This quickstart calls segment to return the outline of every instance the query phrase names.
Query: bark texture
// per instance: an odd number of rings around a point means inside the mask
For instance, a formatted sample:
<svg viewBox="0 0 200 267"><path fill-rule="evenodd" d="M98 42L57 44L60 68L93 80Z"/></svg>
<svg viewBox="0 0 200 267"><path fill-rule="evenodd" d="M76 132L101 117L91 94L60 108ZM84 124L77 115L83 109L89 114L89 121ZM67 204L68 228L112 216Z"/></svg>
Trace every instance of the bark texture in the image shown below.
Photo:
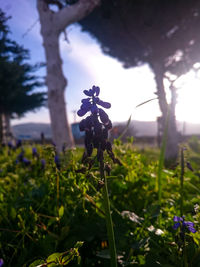
<svg viewBox="0 0 200 267"><path fill-rule="evenodd" d="M168 124L168 130L167 145L166 149L165 158L166 163L176 161L178 156L178 148L179 136L176 125L175 107L176 105L176 92L174 87L171 87L171 102L169 107L166 99L166 95L163 81L164 77L164 68L163 68L161 63L155 62L151 65L152 67L155 75L155 79L157 87L157 92L159 104L162 115L160 119L159 120L161 131L163 133L166 126L166 122L168 110L169 109L170 114Z"/></svg>
<svg viewBox="0 0 200 267"><path fill-rule="evenodd" d="M53 140L56 145L57 151L61 152L64 144L67 148L73 147L74 143L70 125L69 124L66 109L66 105L64 95L65 88L67 84L67 80L64 76L62 69L62 61L60 56L59 45L59 36L61 32L65 30L66 27L72 23L76 22L81 19L88 14L99 4L100 0L79 0L75 5L67 6L56 12L51 11L48 4L46 0L37 0L37 7L39 14L41 26L41 33L43 40L43 44L45 51L47 67L47 74L46 81L48 89L48 104L50 115L52 132Z"/></svg>

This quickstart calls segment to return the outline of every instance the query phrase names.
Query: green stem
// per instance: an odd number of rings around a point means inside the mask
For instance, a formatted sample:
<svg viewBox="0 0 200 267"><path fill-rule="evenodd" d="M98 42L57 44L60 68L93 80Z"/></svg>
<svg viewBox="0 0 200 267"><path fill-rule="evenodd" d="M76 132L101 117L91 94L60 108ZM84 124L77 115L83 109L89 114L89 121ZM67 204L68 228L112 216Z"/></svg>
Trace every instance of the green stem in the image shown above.
<svg viewBox="0 0 200 267"><path fill-rule="evenodd" d="M111 259L111 267L117 267L117 257L115 244L115 240L113 226L111 214L110 207L110 203L108 193L107 181L106 177L104 173L104 164L102 161L100 164L100 172L101 178L104 182L105 183L103 189L103 197L104 201L105 215L107 231L109 246L110 255Z"/></svg>
<svg viewBox="0 0 200 267"><path fill-rule="evenodd" d="M162 172L164 163L166 147L167 143L168 128L170 113L169 107L168 106L168 111L166 120L165 125L165 127L163 135L161 149L159 158L158 173L158 186L157 184L158 192L158 198L159 204L161 207L162 191Z"/></svg>
<svg viewBox="0 0 200 267"><path fill-rule="evenodd" d="M181 167L180 182L180 214L182 218L183 215L183 193L184 177L184 155L183 148L181 148Z"/></svg>

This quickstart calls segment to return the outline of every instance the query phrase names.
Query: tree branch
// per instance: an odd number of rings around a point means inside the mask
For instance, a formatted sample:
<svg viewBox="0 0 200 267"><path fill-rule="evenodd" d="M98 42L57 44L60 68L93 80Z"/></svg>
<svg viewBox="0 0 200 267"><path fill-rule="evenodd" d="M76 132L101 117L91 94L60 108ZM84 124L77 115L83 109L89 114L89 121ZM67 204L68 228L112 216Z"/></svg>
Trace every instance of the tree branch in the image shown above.
<svg viewBox="0 0 200 267"><path fill-rule="evenodd" d="M100 4L100 0L79 0L76 4L68 6L67 6L63 8L55 14L55 26L59 32L62 32L67 26L80 20L89 14L94 8ZM42 0L38 0L40 1Z"/></svg>

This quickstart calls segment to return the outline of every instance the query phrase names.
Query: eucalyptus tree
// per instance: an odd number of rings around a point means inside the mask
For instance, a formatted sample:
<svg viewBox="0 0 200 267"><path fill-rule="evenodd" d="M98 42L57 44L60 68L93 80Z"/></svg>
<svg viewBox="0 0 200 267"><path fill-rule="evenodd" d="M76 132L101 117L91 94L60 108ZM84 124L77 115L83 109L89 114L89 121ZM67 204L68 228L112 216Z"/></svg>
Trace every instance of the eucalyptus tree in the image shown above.
<svg viewBox="0 0 200 267"><path fill-rule="evenodd" d="M164 82L166 76L170 78L170 74L175 74L176 79L190 70L196 62L200 62L200 37L199 33L200 23L200 2L196 0L186 1L174 0L176 1L160 0L108 0L102 2L102 6L97 9L87 17L80 21L84 31L90 32L99 42L103 52L120 60L125 68L140 66L143 64L148 63L155 75L155 80L157 87L156 93L158 97L159 104L162 115L160 119L162 130L165 128L165 122L167 117L168 107ZM176 127L176 121L174 111L176 101L172 99L173 115L170 117L168 135L168 142L166 154L166 159L176 159L178 152L178 133ZM174 83L170 90L175 91ZM173 98L177 95L172 91L172 98Z"/></svg>
<svg viewBox="0 0 200 267"><path fill-rule="evenodd" d="M37 9L38 9L41 26L41 32L46 58L47 71L46 82L48 89L48 104L50 115L53 139L59 152L61 151L64 143L68 147L72 147L74 143L70 126L69 126L64 95L65 88L67 85L67 81L62 70L62 62L59 49L59 37L62 32L64 32L67 26L78 21L87 15L99 4L100 0L81 0L77 1L47 0L37 0ZM57 11L51 8L53 4L57 7Z"/></svg>

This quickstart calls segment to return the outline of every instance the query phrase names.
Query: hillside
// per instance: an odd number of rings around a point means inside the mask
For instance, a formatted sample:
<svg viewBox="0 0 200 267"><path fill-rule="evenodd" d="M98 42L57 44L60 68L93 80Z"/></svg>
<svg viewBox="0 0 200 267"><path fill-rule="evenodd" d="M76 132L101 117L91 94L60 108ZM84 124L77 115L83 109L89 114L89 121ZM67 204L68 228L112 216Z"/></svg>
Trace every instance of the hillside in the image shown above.
<svg viewBox="0 0 200 267"><path fill-rule="evenodd" d="M43 131L44 134L47 139L51 138L51 131L50 124L40 123L26 123L24 124L19 124L12 127L14 135L16 138L25 139L40 139L40 136ZM147 122L143 121L132 121L130 126L133 130L134 134L134 136L156 136L157 130L157 125L155 121L151 121ZM194 134L199 135L200 133L200 124L185 123L179 122L177 123L178 129L179 131L185 135L190 135ZM125 127L126 123L122 123L114 123L115 126L120 125Z"/></svg>

